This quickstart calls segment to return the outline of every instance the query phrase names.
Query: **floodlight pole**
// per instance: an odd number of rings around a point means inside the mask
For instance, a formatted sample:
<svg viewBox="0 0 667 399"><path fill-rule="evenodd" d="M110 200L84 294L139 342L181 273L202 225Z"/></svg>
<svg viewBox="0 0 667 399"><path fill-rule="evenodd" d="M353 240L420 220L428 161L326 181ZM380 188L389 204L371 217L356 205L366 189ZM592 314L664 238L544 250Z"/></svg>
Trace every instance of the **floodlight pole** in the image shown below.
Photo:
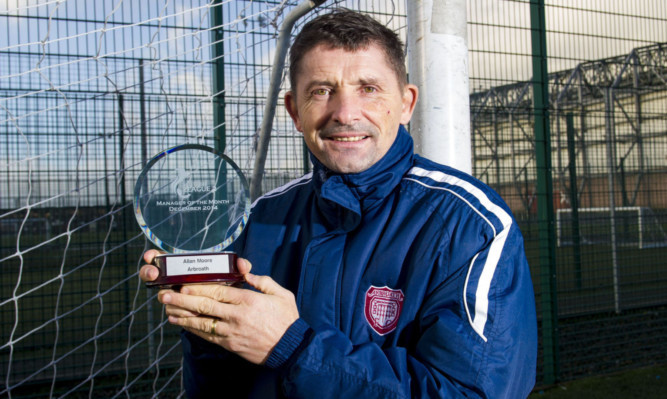
<svg viewBox="0 0 667 399"><path fill-rule="evenodd" d="M466 0L409 0L408 4L408 62L410 82L418 86L420 94L410 125L410 131L415 143L415 152L439 163L451 166L468 173L472 173L469 91L467 28L467 9Z"/></svg>

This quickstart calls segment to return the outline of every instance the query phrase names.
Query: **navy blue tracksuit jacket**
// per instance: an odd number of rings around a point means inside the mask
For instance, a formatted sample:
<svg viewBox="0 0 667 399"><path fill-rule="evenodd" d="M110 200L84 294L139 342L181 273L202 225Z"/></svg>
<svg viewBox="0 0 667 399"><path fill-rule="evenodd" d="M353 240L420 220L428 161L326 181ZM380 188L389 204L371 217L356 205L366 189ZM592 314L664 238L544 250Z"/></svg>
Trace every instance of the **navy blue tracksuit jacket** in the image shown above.
<svg viewBox="0 0 667 399"><path fill-rule="evenodd" d="M392 147L379 162L360 174L341 175L330 172L313 157L314 172L272 191L256 201L245 230L233 249L253 263L253 274L268 275L295 294L300 315L275 348L264 366L253 365L188 333L183 333L185 386L189 397L314 398L512 398L526 397L534 386L537 348L534 296L521 234L507 206L495 192L465 173L437 164L413 154L413 141L402 126Z"/></svg>

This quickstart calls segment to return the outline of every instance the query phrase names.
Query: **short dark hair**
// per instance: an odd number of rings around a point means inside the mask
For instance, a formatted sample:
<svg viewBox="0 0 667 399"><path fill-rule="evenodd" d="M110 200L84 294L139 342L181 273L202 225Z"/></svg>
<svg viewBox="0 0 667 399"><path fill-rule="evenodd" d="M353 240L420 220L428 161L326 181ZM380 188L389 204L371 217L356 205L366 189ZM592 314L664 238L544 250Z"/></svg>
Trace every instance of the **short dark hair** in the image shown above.
<svg viewBox="0 0 667 399"><path fill-rule="evenodd" d="M401 87L407 83L403 43L396 33L368 15L345 9L341 9L319 16L305 24L300 32L296 37L290 51L290 66L289 77L292 90L296 90L296 81L300 67L300 63L305 54L317 46L322 44L334 49L343 49L347 51L356 51L368 48L371 45L378 45L384 52L390 65L395 72L399 83Z"/></svg>

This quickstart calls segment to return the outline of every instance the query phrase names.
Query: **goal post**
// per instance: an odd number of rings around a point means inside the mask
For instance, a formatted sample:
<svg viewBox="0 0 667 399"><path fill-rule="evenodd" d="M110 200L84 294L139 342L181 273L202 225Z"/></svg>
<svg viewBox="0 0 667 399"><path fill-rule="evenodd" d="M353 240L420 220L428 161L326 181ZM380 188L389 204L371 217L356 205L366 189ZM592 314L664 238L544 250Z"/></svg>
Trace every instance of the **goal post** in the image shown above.
<svg viewBox="0 0 667 399"><path fill-rule="evenodd" d="M599 245L610 244L614 238L618 246L633 247L641 249L667 246L667 235L651 207L630 206L628 207L615 207L612 214L612 208L606 207L578 208L579 245ZM571 208L557 209L557 243L559 247L575 245L573 226L576 224L573 218L573 213Z"/></svg>
<svg viewBox="0 0 667 399"><path fill-rule="evenodd" d="M415 153L422 155L436 162L447 165L468 173L472 173L472 158L470 125L468 41L467 34L467 2L463 0L454 0L445 2L430 0L412 0L407 3L408 34L407 41L409 77L411 82L419 87L419 100L416 105L410 124L410 132L414 140Z"/></svg>

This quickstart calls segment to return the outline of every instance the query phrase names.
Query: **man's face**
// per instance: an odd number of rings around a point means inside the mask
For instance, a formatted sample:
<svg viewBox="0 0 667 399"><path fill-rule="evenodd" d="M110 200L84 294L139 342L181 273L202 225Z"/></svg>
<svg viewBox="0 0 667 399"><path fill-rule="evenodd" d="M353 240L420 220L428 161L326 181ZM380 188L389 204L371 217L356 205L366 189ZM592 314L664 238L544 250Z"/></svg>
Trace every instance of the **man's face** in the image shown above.
<svg viewBox="0 0 667 399"><path fill-rule="evenodd" d="M285 95L286 107L293 120L298 131L303 133L306 144L312 153L328 168L339 173L358 173L367 169L383 157L394 142L400 124L409 123L417 97L417 88L411 84L401 88L395 72L390 66L383 51L375 45L355 52L349 52L342 49L333 49L321 44L305 54L301 61L296 87Z"/></svg>

